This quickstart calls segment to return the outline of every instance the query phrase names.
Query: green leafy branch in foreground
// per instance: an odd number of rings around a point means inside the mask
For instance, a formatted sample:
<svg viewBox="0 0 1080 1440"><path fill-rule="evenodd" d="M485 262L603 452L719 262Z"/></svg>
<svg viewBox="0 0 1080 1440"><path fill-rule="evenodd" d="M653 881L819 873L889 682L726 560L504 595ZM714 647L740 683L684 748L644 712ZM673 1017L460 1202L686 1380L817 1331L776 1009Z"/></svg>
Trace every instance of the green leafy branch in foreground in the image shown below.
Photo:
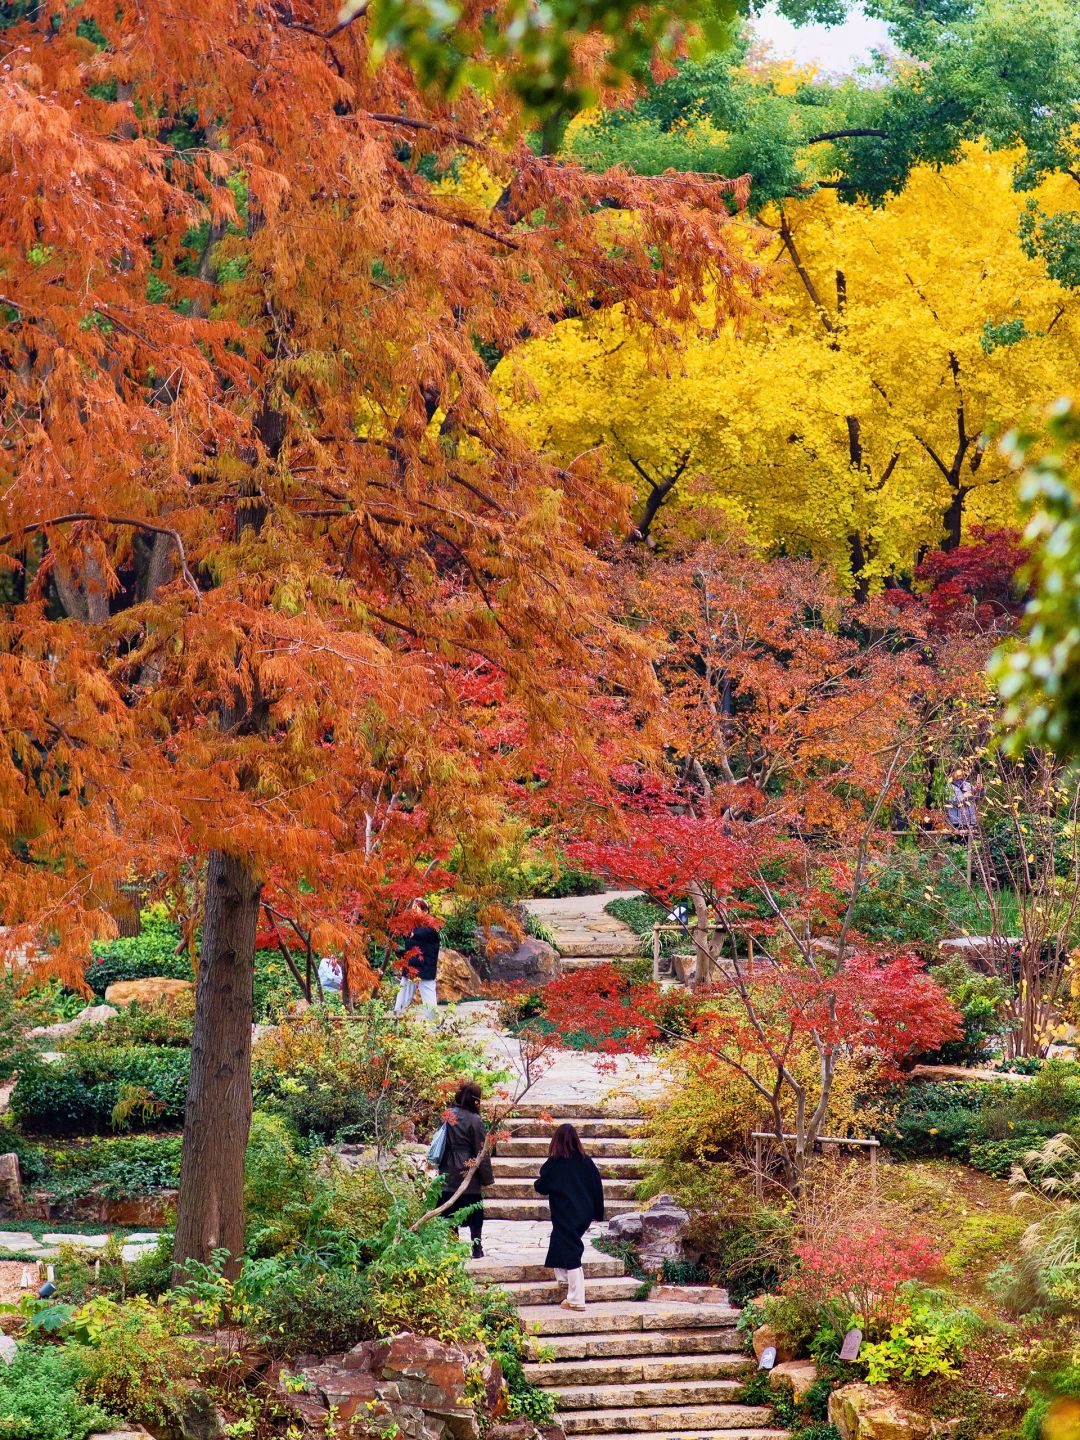
<svg viewBox="0 0 1080 1440"><path fill-rule="evenodd" d="M991 665L991 674L1005 703L1004 722L1010 733L1006 745L1015 754L1030 746L1047 747L1066 759L1080 755L1080 497L1069 474L1068 450L1080 441L1080 408L1065 399L1054 406L1047 421L1049 447L1034 455L1037 436L1016 433L1005 440L1018 468L1025 467L1020 490L1021 501L1032 511L1024 536L1034 553L1037 587L1024 615L1020 640L999 650Z"/></svg>

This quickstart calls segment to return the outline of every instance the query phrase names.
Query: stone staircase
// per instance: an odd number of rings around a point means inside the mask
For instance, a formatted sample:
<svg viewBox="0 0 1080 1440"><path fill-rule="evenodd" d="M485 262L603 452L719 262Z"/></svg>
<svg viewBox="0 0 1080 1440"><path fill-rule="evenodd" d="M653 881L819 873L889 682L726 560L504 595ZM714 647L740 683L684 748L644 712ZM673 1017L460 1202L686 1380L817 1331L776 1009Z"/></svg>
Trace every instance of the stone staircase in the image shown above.
<svg viewBox="0 0 1080 1440"><path fill-rule="evenodd" d="M604 1440L629 1440L647 1434L654 1440L697 1436L704 1440L784 1440L786 1432L771 1427L771 1409L737 1401L742 1381L754 1369L735 1327L739 1311L725 1304L661 1302L638 1298L642 1288L621 1261L598 1252L587 1242L584 1262L588 1307L583 1313L561 1309L562 1290L541 1263L548 1232L548 1204L530 1191L555 1125L572 1119L602 1173L608 1214L639 1208L632 1194L645 1165L632 1151L642 1121L633 1115L600 1115L583 1105L570 1105L544 1120L540 1106L521 1106L513 1139L502 1144L494 1161L496 1188L486 1192L485 1211L489 1220L524 1222L498 1227L497 1253L472 1265L481 1283L498 1285L513 1298L531 1340L526 1376L555 1397L558 1422L569 1436L597 1436Z"/></svg>
<svg viewBox="0 0 1080 1440"><path fill-rule="evenodd" d="M526 1115L513 1123L513 1138L502 1142L492 1163L496 1184L485 1191L485 1215L493 1220L548 1221L548 1202L534 1192L533 1183L547 1154L553 1124L540 1118L542 1106L523 1107ZM642 1121L632 1117L578 1116L564 1113L559 1120L572 1119L604 1179L606 1211L611 1215L639 1208L634 1196L636 1183L644 1171L644 1164L632 1154L632 1144Z"/></svg>
<svg viewBox="0 0 1080 1440"><path fill-rule="evenodd" d="M613 959L638 957L642 952L640 937L625 923L607 914L603 907L611 899L637 892L612 891L600 895L554 900L535 900L528 902L529 909L548 928L560 957L563 972L586 969Z"/></svg>

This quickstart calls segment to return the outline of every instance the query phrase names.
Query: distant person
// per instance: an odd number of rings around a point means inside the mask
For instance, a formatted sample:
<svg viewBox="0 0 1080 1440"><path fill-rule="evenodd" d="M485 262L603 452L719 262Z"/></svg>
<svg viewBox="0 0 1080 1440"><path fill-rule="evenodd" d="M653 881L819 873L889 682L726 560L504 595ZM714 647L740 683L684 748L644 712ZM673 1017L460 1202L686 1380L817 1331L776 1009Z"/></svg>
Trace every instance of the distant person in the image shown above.
<svg viewBox="0 0 1080 1440"><path fill-rule="evenodd" d="M949 797L946 803L946 819L952 828L962 831L971 831L977 827L977 814L974 786L961 772L955 772L949 780Z"/></svg>
<svg viewBox="0 0 1080 1440"><path fill-rule="evenodd" d="M438 1169L444 1177L441 1204L448 1203L468 1174L466 1187L451 1209L444 1214L451 1220L465 1210L471 1211L458 1224L468 1226L471 1238L473 1258L483 1258L482 1237L484 1218L482 1187L492 1185L494 1180L490 1153L470 1169L470 1163L482 1153L488 1134L480 1115L481 1087L473 1082L464 1082L457 1088L452 1107L453 1122L447 1124L447 1143Z"/></svg>
<svg viewBox="0 0 1080 1440"><path fill-rule="evenodd" d="M557 1281L566 1285L567 1293L561 1304L566 1309L583 1311L586 1307L584 1273L582 1262L584 1250L583 1237L592 1223L603 1221L605 1212L603 1185L597 1166L584 1152L576 1128L565 1122L556 1129L549 1148L549 1154L534 1184L535 1191L548 1197L552 1228L552 1234L544 1264L555 1271Z"/></svg>
<svg viewBox="0 0 1080 1440"><path fill-rule="evenodd" d="M326 956L321 959L318 966L318 977L323 992L340 993L343 987L343 967L340 960L332 956Z"/></svg>
<svg viewBox="0 0 1080 1440"><path fill-rule="evenodd" d="M394 1014L402 1015L411 1004L419 988L424 1017L434 1020L437 1006L437 972L440 943L439 931L428 920L422 919L405 938L402 949L404 961L399 988L394 1007ZM424 899L417 899L411 908L430 918L430 907Z"/></svg>

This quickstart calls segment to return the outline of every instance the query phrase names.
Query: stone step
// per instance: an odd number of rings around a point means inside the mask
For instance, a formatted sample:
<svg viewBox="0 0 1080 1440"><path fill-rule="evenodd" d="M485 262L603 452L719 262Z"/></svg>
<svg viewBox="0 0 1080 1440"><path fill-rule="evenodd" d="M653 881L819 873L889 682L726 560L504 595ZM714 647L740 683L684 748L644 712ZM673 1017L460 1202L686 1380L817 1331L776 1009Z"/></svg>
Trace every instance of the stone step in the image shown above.
<svg viewBox="0 0 1080 1440"><path fill-rule="evenodd" d="M570 1120L576 1124L579 1120L591 1120L640 1119L640 1107L628 1096L614 1098L609 1102L599 1105L595 1102L561 1100L556 1103L539 1101L524 1101L515 1106L513 1113L515 1117L540 1119L557 1115L560 1120Z"/></svg>
<svg viewBox="0 0 1080 1440"><path fill-rule="evenodd" d="M573 1118L561 1114L546 1118L525 1118L507 1122L507 1128L512 1128L515 1137L544 1137L549 1140L555 1128L569 1118L583 1139L600 1138L634 1138L639 1135L644 1122L642 1118L630 1116L619 1118Z"/></svg>
<svg viewBox="0 0 1080 1440"><path fill-rule="evenodd" d="M610 963L612 959L633 958L639 953L635 950L628 955L560 955L560 966L563 973L573 973L589 970Z"/></svg>
<svg viewBox="0 0 1080 1440"><path fill-rule="evenodd" d="M485 1200L518 1199L531 1199L537 1197L532 1178L527 1174L515 1176L497 1176L493 1185L484 1189ZM606 1202L617 1200L635 1200L635 1195L637 1182L633 1178L615 1179L604 1179L603 1185Z"/></svg>
<svg viewBox="0 0 1080 1440"><path fill-rule="evenodd" d="M535 1220L546 1221L550 1219L550 1213L547 1201L537 1197L533 1199L485 1199L485 1216L490 1219L529 1221ZM627 1199L605 1200L605 1209L609 1219L612 1215L636 1211L639 1207L639 1202Z"/></svg>
<svg viewBox="0 0 1080 1440"><path fill-rule="evenodd" d="M546 1385L544 1391L554 1396L559 1414L571 1415L600 1409L625 1411L672 1406L706 1406L732 1403L742 1387L742 1382L732 1378L629 1384L623 1383L574 1386Z"/></svg>
<svg viewBox="0 0 1080 1440"><path fill-rule="evenodd" d="M756 1429L767 1429L772 1417L771 1408L763 1406L718 1403L711 1405L678 1405L644 1409L597 1408L559 1414L560 1424L567 1435L611 1434L616 1433L668 1432L686 1436L718 1431L742 1433Z"/></svg>
<svg viewBox="0 0 1080 1440"><path fill-rule="evenodd" d="M567 931L556 934L555 943L564 967L568 959L587 959L594 962L620 958L637 958L643 953L641 939L633 932L606 934Z"/></svg>
<svg viewBox="0 0 1080 1440"><path fill-rule="evenodd" d="M589 1304L584 1312L567 1311L558 1306L521 1306L519 1315L528 1333L539 1336L597 1334L615 1331L672 1330L734 1326L742 1312L731 1306L679 1303L669 1304L647 1301Z"/></svg>
<svg viewBox="0 0 1080 1440"><path fill-rule="evenodd" d="M648 1165L644 1159L626 1156L598 1156L593 1157L602 1177L606 1179L636 1179L645 1175ZM532 1156L506 1156L500 1153L492 1160L493 1172L497 1178L536 1178L542 1157Z"/></svg>
<svg viewBox="0 0 1080 1440"><path fill-rule="evenodd" d="M790 1432L782 1429L748 1428L723 1428L717 1430L702 1428L649 1432L652 1440L790 1440ZM634 1432L605 1432L605 1440L636 1440L641 1431Z"/></svg>
<svg viewBox="0 0 1080 1440"><path fill-rule="evenodd" d="M598 1334L588 1333L543 1336L528 1343L529 1354L554 1362L638 1357L710 1355L720 1353L737 1353L741 1358L744 1352L744 1341L732 1324L719 1328L703 1328L691 1330L619 1331Z"/></svg>
<svg viewBox="0 0 1080 1440"><path fill-rule="evenodd" d="M550 1282L552 1277L551 1269L539 1263L522 1264L506 1263L493 1259L467 1260L467 1268L480 1285L509 1285L528 1282ZM588 1253L583 1259L583 1268L587 1279L623 1277L625 1273L625 1267L622 1261L615 1258L601 1255L589 1258Z"/></svg>
<svg viewBox="0 0 1080 1440"><path fill-rule="evenodd" d="M565 1288L550 1278L550 1274L544 1281L524 1282L511 1282L503 1287L518 1306L557 1305L563 1297ZM588 1281L588 1296L591 1302L633 1300L641 1289L641 1282L632 1276L596 1278Z"/></svg>
<svg viewBox="0 0 1080 1440"><path fill-rule="evenodd" d="M547 1158L550 1141L550 1137L515 1137L497 1144L498 1158L525 1156ZM602 1137L586 1141L584 1149L596 1160L602 1158L632 1158L633 1140L619 1137Z"/></svg>
<svg viewBox="0 0 1080 1440"><path fill-rule="evenodd" d="M526 1377L533 1383L543 1388L554 1386L627 1385L646 1383L669 1383L681 1380L705 1380L720 1379L750 1369L755 1362L751 1356L731 1351L714 1353L650 1356L627 1356L526 1363L523 1367Z"/></svg>

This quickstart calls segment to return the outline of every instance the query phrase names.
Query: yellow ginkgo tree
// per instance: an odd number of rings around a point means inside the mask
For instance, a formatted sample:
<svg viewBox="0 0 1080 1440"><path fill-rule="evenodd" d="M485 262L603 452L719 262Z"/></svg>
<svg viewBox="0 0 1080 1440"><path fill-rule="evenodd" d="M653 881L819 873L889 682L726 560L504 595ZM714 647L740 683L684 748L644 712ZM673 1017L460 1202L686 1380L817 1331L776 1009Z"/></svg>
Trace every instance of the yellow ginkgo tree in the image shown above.
<svg viewBox="0 0 1080 1440"><path fill-rule="evenodd" d="M915 169L905 190L881 207L845 203L828 187L771 209L745 227L769 281L759 313L717 335L686 331L665 347L640 333L617 307L558 324L549 335L523 343L495 372L503 403L530 437L569 464L597 452L637 493L635 525L646 538L667 525L700 525L714 510L741 525L763 549L813 554L862 591L910 568L925 549L958 545L969 523L1006 525L1016 520L1014 475L994 438L1073 386L1080 346L1080 299L1047 276L1042 260L1023 253L1017 223L1025 201L1011 186L1016 157L972 145L956 166ZM1053 180L1039 199L1046 208L1054 207Z"/></svg>

